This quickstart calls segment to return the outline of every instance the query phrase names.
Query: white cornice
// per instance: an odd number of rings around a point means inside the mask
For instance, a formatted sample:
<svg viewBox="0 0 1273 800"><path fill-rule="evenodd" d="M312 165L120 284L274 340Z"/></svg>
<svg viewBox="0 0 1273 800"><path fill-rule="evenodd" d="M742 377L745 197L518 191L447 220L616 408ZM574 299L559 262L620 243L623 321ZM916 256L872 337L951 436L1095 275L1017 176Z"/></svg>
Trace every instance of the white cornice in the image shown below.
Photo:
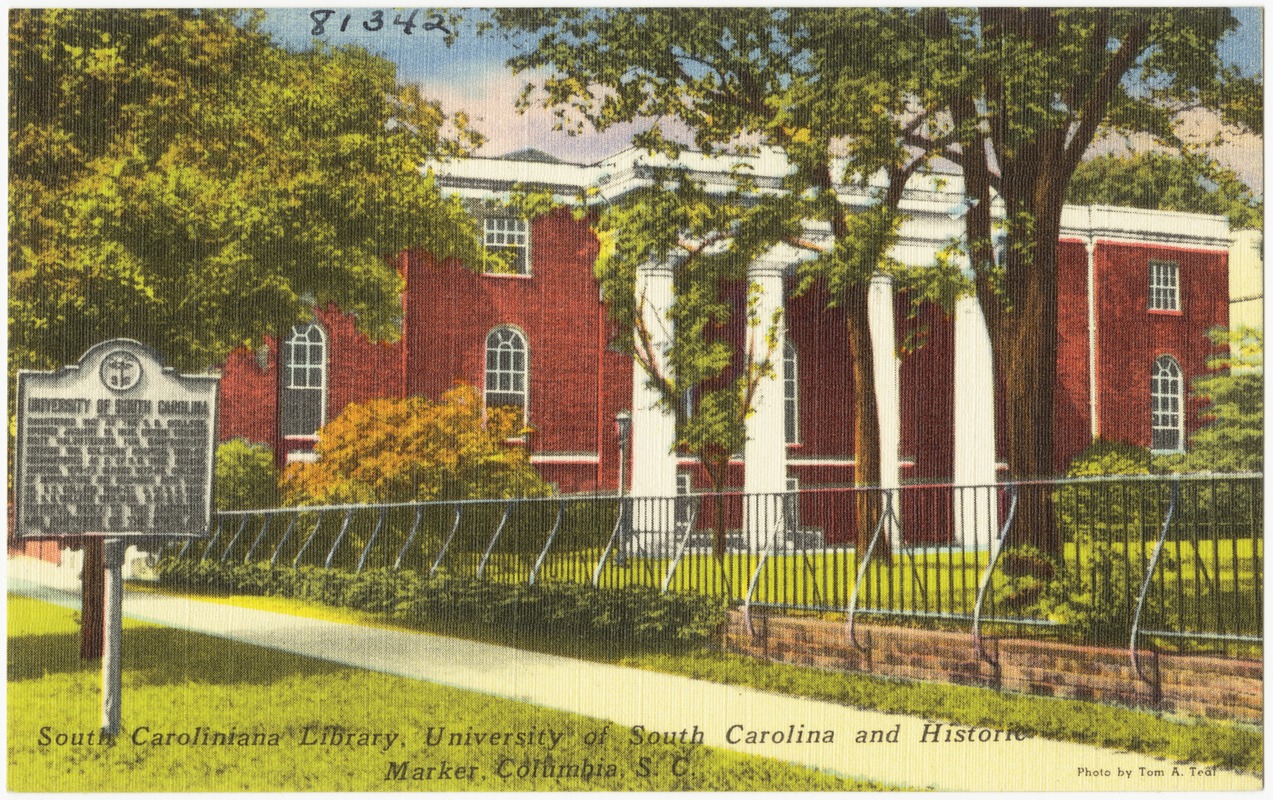
<svg viewBox="0 0 1273 800"><path fill-rule="evenodd" d="M641 187L650 186L659 169L684 168L711 193L735 190L735 174L750 177L758 194L778 194L792 169L782 152L768 147L751 156L715 156L684 150L677 159L631 147L595 164L552 163L479 157L428 162L420 171L433 171L443 192L473 198L504 197L517 187L549 191L566 203L586 196L588 203L609 203ZM1103 206L1065 206L1062 216L1061 237L1156 244L1212 250L1227 250L1231 239L1226 219L1218 216ZM910 180L900 208L910 218L903 224L901 240L893 254L905 263L930 263L934 254L964 234L959 204L964 200L962 175L920 173ZM855 208L868 207L883 184L883 175L876 175L867 186L842 184L836 188L843 202ZM995 201L995 217L1003 215L999 201ZM833 174L844 166L833 165Z"/></svg>

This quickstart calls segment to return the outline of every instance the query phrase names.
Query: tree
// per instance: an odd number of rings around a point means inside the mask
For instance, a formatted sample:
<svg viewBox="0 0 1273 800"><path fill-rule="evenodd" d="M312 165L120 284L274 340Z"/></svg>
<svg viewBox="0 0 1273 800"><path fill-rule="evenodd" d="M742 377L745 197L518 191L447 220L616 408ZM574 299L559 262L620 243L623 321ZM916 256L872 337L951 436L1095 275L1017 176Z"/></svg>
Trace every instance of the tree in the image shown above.
<svg viewBox="0 0 1273 800"><path fill-rule="evenodd" d="M1183 156L1154 150L1125 156L1105 155L1081 162L1073 174L1067 193L1067 202L1074 204L1097 204L1221 215L1226 216L1233 229L1262 228L1263 204L1237 176L1234 172L1201 155L1187 152Z"/></svg>
<svg viewBox="0 0 1273 800"><path fill-rule="evenodd" d="M867 305L870 278L891 268L887 255L896 238L902 189L912 174L926 163L926 155L905 149L902 135L911 71L899 66L916 54L915 44L899 38L893 12L868 9L758 9L516 10L496 14L504 28L531 34L535 45L509 62L516 70L546 70L545 78L527 88L522 100L555 109L562 127L604 129L620 123L671 117L691 129L696 146L707 152L752 152L758 143L781 149L795 169L784 187L806 218L829 221L834 240L801 269L806 281L819 281L826 288L831 304L844 309L852 361L856 484L880 484L879 422ZM846 181L875 192L874 205L865 210L850 206L838 192ZM658 125L633 140L652 149L675 151ZM774 230L769 242L809 247L798 232ZM884 188L870 184L880 172L887 178Z"/></svg>
<svg viewBox="0 0 1273 800"><path fill-rule="evenodd" d="M319 430L318 461L290 465L281 481L285 500L292 504L357 504L482 498L547 496L551 492L530 462L527 450L507 440L526 433L517 410L501 407L485 409L479 391L459 382L436 402L422 397L376 399L347 405L342 413Z"/></svg>
<svg viewBox="0 0 1273 800"><path fill-rule="evenodd" d="M1212 340L1221 350L1208 361L1211 372L1194 379L1191 386L1194 396L1207 404L1201 411L1205 423L1190 435L1188 453L1167 460L1166 468L1175 471L1201 471L1225 473L1263 471L1263 385L1262 332L1257 329L1240 328L1232 331L1219 329L1212 332Z"/></svg>
<svg viewBox="0 0 1273 800"><path fill-rule="evenodd" d="M478 265L480 251L475 226L456 201L447 201L416 171L427 156L459 152L475 140L460 117L449 136L439 107L396 81L394 66L357 48L288 53L257 30L256 18L222 10L33 9L12 11L9 30L9 381L18 369L49 369L76 361L89 346L104 339L127 336L156 347L178 370L202 370L219 363L232 348L285 332L327 302L356 314L362 331L377 338L397 335L402 279L389 257L410 246ZM101 540L87 540L81 655L90 659L101 654Z"/></svg>
<svg viewBox="0 0 1273 800"><path fill-rule="evenodd" d="M402 281L390 257L411 246L478 265L480 251L474 224L455 201L448 201L416 170L428 157L461 151L474 140L461 117L450 136L438 106L396 81L393 64L355 48L290 53L275 45L239 12L216 10L15 10L10 24L10 368L49 368L73 361L95 341L123 335L154 345L180 370L213 367L234 347L288 331L316 306L330 303L356 315L362 331L375 338L393 338L398 332Z"/></svg>
<svg viewBox="0 0 1273 800"><path fill-rule="evenodd" d="M1221 70L1216 45L1237 22L1227 9L995 8L967 11L933 8L916 10L904 22L926 46L919 61L921 124L907 132L907 142L951 160L961 168L969 201L966 241L975 276L976 294L987 323L1008 417L998 427L1013 477L1045 476L1053 470L1053 424L1057 315L1057 244L1062 210L1070 180L1095 137L1102 132L1148 132L1169 145L1180 145L1175 125L1183 111L1212 107L1230 122L1259 125L1250 111L1258 82ZM1060 544L1045 498L1017 510L1028 539L1046 552L1058 553ZM992 203L1002 202L1004 219L1001 227L992 218ZM1002 251L995 247L996 233L1005 237Z"/></svg>
<svg viewBox="0 0 1273 800"><path fill-rule="evenodd" d="M748 264L773 241L800 226L799 218L791 214L794 204L782 197L747 201L741 192L717 200L680 171L656 175L651 186L632 193L603 213L595 228L602 244L595 270L610 318L617 323L616 343L633 357L660 398L659 402L676 416L677 447L696 454L710 477L714 492L724 492L730 458L745 448L745 419L752 411L759 381L772 375L781 317L762 318L750 299L755 288L748 285ZM649 261L673 265L672 344L661 354L647 322L647 298L638 292L637 271ZM716 501L713 525L714 556L722 561L726 549L725 503ZM726 291L740 284L749 287L741 327ZM740 353L731 339L739 333L744 345Z"/></svg>

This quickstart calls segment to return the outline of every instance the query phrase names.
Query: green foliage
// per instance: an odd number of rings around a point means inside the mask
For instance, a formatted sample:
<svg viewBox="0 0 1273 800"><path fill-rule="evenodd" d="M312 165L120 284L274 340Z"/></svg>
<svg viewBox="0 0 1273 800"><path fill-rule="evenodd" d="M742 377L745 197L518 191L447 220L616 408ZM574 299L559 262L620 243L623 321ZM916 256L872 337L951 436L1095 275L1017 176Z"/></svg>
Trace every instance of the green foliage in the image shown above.
<svg viewBox="0 0 1273 800"><path fill-rule="evenodd" d="M278 474L272 451L268 446L236 438L219 444L216 448L214 478L214 496L218 510L233 510L271 508L278 505Z"/></svg>
<svg viewBox="0 0 1273 800"><path fill-rule="evenodd" d="M292 505L399 502L418 500L547 496L551 491L530 462L527 450L507 441L530 431L522 425L520 410L500 407L485 409L479 392L467 384L458 383L435 402L423 397L375 399L348 405L319 431L316 462L290 465L283 477L284 498Z"/></svg>
<svg viewBox="0 0 1273 800"><path fill-rule="evenodd" d="M1224 473L1261 471L1263 466L1263 394L1262 333L1259 329L1241 328L1233 331L1218 329L1211 332L1211 339L1220 351L1208 361L1211 372L1195 379L1192 384L1193 395L1206 403L1201 413L1206 422L1190 435L1188 453L1163 459L1163 468L1176 472L1211 472Z"/></svg>
<svg viewBox="0 0 1273 800"><path fill-rule="evenodd" d="M590 639L629 643L651 649L674 649L708 644L724 620L725 601L696 595L665 594L651 588L600 589L584 584L503 584L440 575L430 579L410 571L375 570L359 573L304 567L271 567L268 563L238 564L170 558L161 559L155 570L162 585L237 594L286 597L392 616L408 623L481 626L516 633L544 634L563 639Z"/></svg>
<svg viewBox="0 0 1273 800"><path fill-rule="evenodd" d="M704 153L757 153L761 146L779 149L794 168L785 180L785 206L771 219L784 221L775 227L759 226L766 244L785 243L817 252L801 269L803 287L819 282L828 289L829 303L845 308L860 387L855 391L857 458L856 480L869 486L879 483L878 434L865 308L868 279L895 266L887 257L897 235L902 187L933 155L909 149L905 134L918 72L907 67L921 49L901 12L881 9L645 8L495 12L495 19L511 36L530 41L509 63L518 72L533 72L538 78L522 95L523 107L539 104L554 111L561 127L571 131L668 118L681 122ZM697 452L712 451L703 463L721 465L738 438L730 420L747 413L751 392L742 390L738 399L722 397L709 405L702 420L686 429ZM800 227L789 220L829 221L834 241L830 247L800 241ZM657 125L632 140L653 152L675 157L681 146L666 139ZM845 183L865 191L875 204L864 209L848 204L840 193ZM637 253L667 254L669 242L640 242ZM656 239L670 227L652 212L648 228ZM887 176L886 187L874 181L881 172ZM753 220L740 208L744 226ZM723 472L723 466L708 466L709 472Z"/></svg>
<svg viewBox="0 0 1273 800"><path fill-rule="evenodd" d="M973 10L931 7L901 12L901 21L920 45L908 67L916 77L908 144L950 159L961 168L968 202L965 239L981 305L1009 404L1016 409L1001 433L1014 475L1037 476L1049 471L1053 455L1052 406L1057 318L1057 241L1062 210L1072 175L1098 136L1147 134L1172 149L1184 146L1178 128L1200 105L1236 120L1250 113L1230 114L1224 96L1240 77L1220 68L1219 41L1238 24L1230 10L1222 8L985 8ZM1006 242L997 249L991 203L1002 203ZM1057 542L1045 525L1034 525L1031 534L1052 550ZM1024 509L1032 519L1045 519L1045 509ZM1244 90L1239 105L1249 110L1251 92Z"/></svg>
<svg viewBox="0 0 1273 800"><path fill-rule="evenodd" d="M1013 579L1004 593L1026 597L1033 590L1035 603L1029 605L1030 612L1065 625L1067 638L1090 644L1121 644L1129 637L1136 596L1144 577L1143 542L1154 542L1166 510L1165 484L1159 481L1101 482L1064 484L1053 492L1051 498L1062 540L1071 543L1076 556L1062 566L1057 558L1033 553L1048 558L1054 568L1039 579L1039 574ZM1104 476L1136 476L1149 474L1150 458L1146 448L1098 439L1072 461L1067 474L1073 478Z"/></svg>
<svg viewBox="0 0 1273 800"><path fill-rule="evenodd" d="M1082 477L1128 475L1145 475L1150 473L1151 458L1148 450L1143 447L1101 439L1097 439L1072 461L1067 471L1067 477Z"/></svg>
<svg viewBox="0 0 1273 800"><path fill-rule="evenodd" d="M9 193L10 367L45 369L73 361L94 342L122 335L161 347L169 363L186 371L208 368L240 344L255 345L305 319L313 305L333 304L355 315L361 330L373 338L394 338L399 332L401 277L386 256L412 246L477 266L481 252L473 222L457 201L444 199L417 167L429 158L463 151L475 141L462 117L448 119L414 87L398 84L392 63L354 47L287 52L258 30L257 17L230 10L35 9L14 11L10 27Z"/></svg>
<svg viewBox="0 0 1273 800"><path fill-rule="evenodd" d="M728 294L731 286L747 285L749 264L773 244L799 231L798 204L786 197L759 197L747 191L745 178L736 190L720 198L709 193L682 170L657 174L654 185L635 191L602 213L595 230L602 245L594 268L610 318L616 322L618 345L633 355L663 404L677 415L679 446L698 454L719 489L723 487L726 461L745 443L745 423L758 382L773 373L774 353L779 351L780 316L765 320L757 310L755 285L749 286L743 321L745 347L740 354L729 338L737 327L736 312ZM671 347L659 353L652 299L638 294L637 271L650 261L672 265L674 293L668 315L673 324ZM693 407L687 410L686 397L693 397Z"/></svg>
<svg viewBox="0 0 1273 800"><path fill-rule="evenodd" d="M1082 162L1075 171L1067 193L1067 202L1078 204L1097 204L1221 215L1226 216L1233 229L1263 228L1263 204L1237 176L1234 172L1201 155L1189 153L1179 156L1163 152L1149 151L1128 156L1105 155Z"/></svg>

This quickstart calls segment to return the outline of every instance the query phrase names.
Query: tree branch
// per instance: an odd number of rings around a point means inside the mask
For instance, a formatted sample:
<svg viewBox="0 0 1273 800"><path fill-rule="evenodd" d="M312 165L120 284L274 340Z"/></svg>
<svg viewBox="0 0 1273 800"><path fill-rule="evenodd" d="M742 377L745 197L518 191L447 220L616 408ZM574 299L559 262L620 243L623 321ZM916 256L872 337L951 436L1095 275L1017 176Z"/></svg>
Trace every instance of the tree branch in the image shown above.
<svg viewBox="0 0 1273 800"><path fill-rule="evenodd" d="M1072 174L1092 141L1100 123L1104 118L1115 89L1143 51L1149 30L1149 23L1142 19L1136 22L1105 68L1079 113L1079 122L1074 134L1063 153L1063 167L1066 175Z"/></svg>

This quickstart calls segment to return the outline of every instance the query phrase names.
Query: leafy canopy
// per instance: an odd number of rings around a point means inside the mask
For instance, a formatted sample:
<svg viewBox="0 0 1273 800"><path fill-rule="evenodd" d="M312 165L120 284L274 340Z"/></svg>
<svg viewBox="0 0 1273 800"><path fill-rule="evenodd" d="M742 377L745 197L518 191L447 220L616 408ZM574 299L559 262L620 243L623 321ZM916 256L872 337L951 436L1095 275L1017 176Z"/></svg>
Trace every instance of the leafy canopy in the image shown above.
<svg viewBox="0 0 1273 800"><path fill-rule="evenodd" d="M530 462L527 450L506 441L525 432L520 423L520 410L505 408L484 409L480 393L470 385L458 383L435 402L423 397L380 399L346 405L342 413L319 430L318 461L290 465L283 477L284 500L293 504L373 503L478 498L537 497L551 493Z"/></svg>
<svg viewBox="0 0 1273 800"><path fill-rule="evenodd" d="M616 343L635 358L665 407L677 416L678 446L698 454L720 489L728 457L744 449L746 421L759 380L773 374L773 354L780 349L781 314L762 320L748 276L748 265L774 242L799 229L798 205L787 197L753 197L742 187L722 197L712 196L682 170L656 172L652 185L632 193L603 212L595 227L601 246L594 268L610 318L616 323ZM670 347L660 350L649 298L639 293L637 271L649 262L672 265L674 297L668 315L672 323ZM741 287L748 295L741 314L730 292Z"/></svg>
<svg viewBox="0 0 1273 800"><path fill-rule="evenodd" d="M904 66L923 50L898 23L899 13L874 9L646 8L638 9L509 9L494 14L509 35L531 41L509 64L537 76L522 95L522 106L542 105L557 114L559 127L568 131L603 130L620 123L654 124L633 138L635 145L674 156L680 148L663 129L685 128L698 148L707 153L756 153L761 146L779 149L793 169L783 182L785 218L828 222L833 242L829 247L805 241L798 223L762 229L767 247L781 243L818 252L801 265L802 289L820 281L829 304L845 308L855 375L857 480L870 485L878 482L878 444L871 348L865 313L869 278L894 266L886 257L896 238L901 190L909 176L926 164L926 154L908 151L902 138L903 120L915 73ZM743 402L718 394L697 408L703 425L724 435L725 420L738 420L732 436L740 438L750 396L744 387L735 393ZM851 206L839 191L848 182L868 194L868 209ZM714 289L692 290L688 299L708 303L698 314L713 316ZM699 423L691 419L686 429L692 433ZM887 179L882 187L874 179L882 173Z"/></svg>
<svg viewBox="0 0 1273 800"><path fill-rule="evenodd" d="M355 315L364 334L391 339L399 330L401 278L389 258L408 246L477 265L480 251L474 225L456 201L446 201L417 167L429 157L461 152L476 140L462 117L449 120L414 88L397 84L394 65L354 47L289 53L257 30L256 18L225 10L38 9L13 11L10 27L10 368L46 368L73 361L96 340L123 335L157 346L178 368L201 369L219 362L231 348L288 330L315 306L332 303Z"/></svg>
<svg viewBox="0 0 1273 800"><path fill-rule="evenodd" d="M1150 151L1127 156L1105 155L1082 162L1075 171L1068 189L1067 201L1076 204L1100 204L1159 210L1191 212L1226 216L1233 229L1263 228L1263 204L1238 177L1235 172L1197 154L1179 155Z"/></svg>
<svg viewBox="0 0 1273 800"><path fill-rule="evenodd" d="M1194 396L1206 403L1200 412L1205 423L1190 435L1188 453L1168 460L1167 468L1174 471L1235 472L1257 472L1263 469L1263 339L1261 330L1242 327L1233 330L1219 329L1212 331L1211 339L1220 351L1208 361L1211 371L1195 379L1191 386Z"/></svg>

